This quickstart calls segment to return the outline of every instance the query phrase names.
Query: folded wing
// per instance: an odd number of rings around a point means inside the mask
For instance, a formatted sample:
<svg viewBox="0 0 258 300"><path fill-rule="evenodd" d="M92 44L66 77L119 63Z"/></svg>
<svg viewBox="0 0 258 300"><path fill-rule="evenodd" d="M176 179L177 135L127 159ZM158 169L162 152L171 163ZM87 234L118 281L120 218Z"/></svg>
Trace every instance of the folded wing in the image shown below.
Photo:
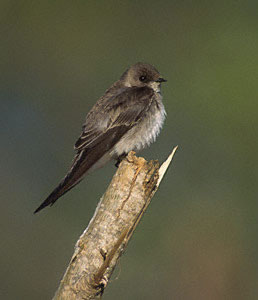
<svg viewBox="0 0 258 300"><path fill-rule="evenodd" d="M148 110L153 100L154 93L153 90L147 87L140 88L134 87L136 88L124 88L121 93L105 101L105 98L100 99L86 117L86 121L83 127L82 134L76 142L74 146L76 153L72 166L68 173L60 183L41 205L33 212L36 213L48 205L53 205L57 200L60 197L80 182L88 170L92 168L105 154L109 152L125 133L138 123Z"/></svg>

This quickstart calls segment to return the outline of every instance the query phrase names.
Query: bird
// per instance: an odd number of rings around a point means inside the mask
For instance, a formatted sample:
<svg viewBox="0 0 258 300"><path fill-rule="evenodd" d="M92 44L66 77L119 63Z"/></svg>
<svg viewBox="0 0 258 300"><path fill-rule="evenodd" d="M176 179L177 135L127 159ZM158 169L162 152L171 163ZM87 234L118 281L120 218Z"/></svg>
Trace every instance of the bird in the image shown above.
<svg viewBox="0 0 258 300"><path fill-rule="evenodd" d="M127 69L122 75L119 80L114 83L94 105L87 115L85 122L82 127L82 132L74 146L75 156L70 169L67 174L59 184L38 208L33 212L36 213L48 206L52 206L57 200L81 181L86 175L94 170L103 166L112 159L116 161L116 166L118 166L122 159L131 151L138 151L148 146L155 141L163 125L166 116L166 112L162 101L161 88L161 83L166 81L155 67L147 63L138 62Z"/></svg>

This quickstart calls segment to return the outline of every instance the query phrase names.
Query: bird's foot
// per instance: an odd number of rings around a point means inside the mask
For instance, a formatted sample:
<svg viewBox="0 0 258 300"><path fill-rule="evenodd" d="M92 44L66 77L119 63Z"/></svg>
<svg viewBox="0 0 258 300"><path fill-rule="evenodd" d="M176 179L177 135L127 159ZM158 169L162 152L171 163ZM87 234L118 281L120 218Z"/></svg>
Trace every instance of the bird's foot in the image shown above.
<svg viewBox="0 0 258 300"><path fill-rule="evenodd" d="M119 156L115 165L117 168L118 168L121 162L125 157L126 159L127 153L123 153L123 154Z"/></svg>

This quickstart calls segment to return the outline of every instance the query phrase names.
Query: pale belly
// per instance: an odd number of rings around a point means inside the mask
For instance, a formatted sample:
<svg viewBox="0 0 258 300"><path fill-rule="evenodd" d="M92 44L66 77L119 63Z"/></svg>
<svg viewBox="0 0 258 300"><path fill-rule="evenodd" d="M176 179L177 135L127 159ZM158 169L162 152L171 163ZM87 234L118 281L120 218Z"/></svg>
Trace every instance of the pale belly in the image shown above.
<svg viewBox="0 0 258 300"><path fill-rule="evenodd" d="M155 141L163 125L166 115L166 113L162 102L161 95L158 102L158 109L155 103L153 105L145 116L141 122L127 132L111 150L103 155L86 173L89 173L96 169L100 168L112 159L116 159L120 156L128 153L133 150L134 151L138 151L148 146Z"/></svg>
<svg viewBox="0 0 258 300"><path fill-rule="evenodd" d="M132 151L137 151L142 149L154 142L159 134L164 122L166 114L164 107L161 100L159 104L159 109L157 109L156 105L151 108L149 112L145 116L142 121L126 133L121 139L114 147L112 153L112 157L116 156L118 157L123 154Z"/></svg>

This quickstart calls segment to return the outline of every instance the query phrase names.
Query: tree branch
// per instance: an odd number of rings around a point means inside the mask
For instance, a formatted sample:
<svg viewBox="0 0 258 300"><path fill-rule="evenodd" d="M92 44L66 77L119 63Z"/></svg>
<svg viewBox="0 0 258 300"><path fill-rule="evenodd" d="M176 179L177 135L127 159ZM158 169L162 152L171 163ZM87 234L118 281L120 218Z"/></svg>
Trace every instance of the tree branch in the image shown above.
<svg viewBox="0 0 258 300"><path fill-rule="evenodd" d="M74 253L58 289L53 299L55 300L66 299L99 299L105 289L119 258L125 249L135 229L147 208L163 177L172 159L177 147L175 147L167 160L159 167L158 161L152 161L148 162L143 158L137 158L132 151L128 154L127 158L122 161L107 190L101 199L96 209L95 213L88 226L79 239L76 244Z"/></svg>

